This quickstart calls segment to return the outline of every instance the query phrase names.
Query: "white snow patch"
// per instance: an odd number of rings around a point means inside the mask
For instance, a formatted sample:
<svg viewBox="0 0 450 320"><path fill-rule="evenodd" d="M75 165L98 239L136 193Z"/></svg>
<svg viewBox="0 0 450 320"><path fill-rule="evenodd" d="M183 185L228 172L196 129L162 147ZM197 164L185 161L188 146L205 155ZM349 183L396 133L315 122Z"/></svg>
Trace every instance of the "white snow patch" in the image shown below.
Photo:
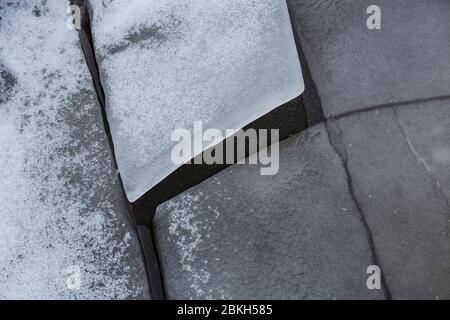
<svg viewBox="0 0 450 320"><path fill-rule="evenodd" d="M143 289L139 287L132 288L130 282L130 267L127 260L131 239L120 234L125 232L118 227L121 223L113 197L112 185L117 182L113 175L109 152L104 150L106 143L100 144L98 140L102 135L101 126L98 121L90 78L81 50L77 45L78 37L76 32L66 27L68 1L55 0L37 1L11 1L0 8L0 67L15 79L14 87L9 96L0 103L0 240L0 299L58 299L129 298L139 295ZM67 266L76 265L81 269L81 286L79 290L71 290L66 286Z"/></svg>

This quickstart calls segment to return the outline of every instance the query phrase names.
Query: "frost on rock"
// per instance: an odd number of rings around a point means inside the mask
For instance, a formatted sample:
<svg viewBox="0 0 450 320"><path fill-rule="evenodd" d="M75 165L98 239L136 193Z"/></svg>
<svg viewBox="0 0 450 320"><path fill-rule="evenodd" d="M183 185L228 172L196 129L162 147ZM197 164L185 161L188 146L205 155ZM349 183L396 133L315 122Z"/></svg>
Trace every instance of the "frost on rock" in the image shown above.
<svg viewBox="0 0 450 320"><path fill-rule="evenodd" d="M194 299L204 298L209 299L219 294L223 299L229 298L224 289L209 285L211 275L208 269L208 259L204 258L204 251L207 246L205 245L203 235L207 238L214 222L221 213L213 210L215 214L209 223L203 223L196 214L199 209L198 204L199 196L187 193L180 196L179 201L173 202L167 202L164 204L170 213L169 217L168 234L164 236L175 246L181 267L182 277L186 279L189 284L189 296Z"/></svg>
<svg viewBox="0 0 450 320"><path fill-rule="evenodd" d="M88 71L78 41L77 33L66 27L68 1L48 0L44 1L9 1L0 3L0 165L1 171L0 179L0 299L17 299L133 298L142 294L143 288L130 275L140 273L132 260L131 253L137 245L134 236L127 232L126 220L123 216L124 204L117 189L118 183L102 128ZM79 275L69 272L79 268ZM74 279L79 277L79 290Z"/></svg>
<svg viewBox="0 0 450 320"><path fill-rule="evenodd" d="M92 0L94 38L107 100L107 108L118 164L129 200L134 201L178 167L171 160L171 150L175 143L170 140L172 131L178 127L193 131L193 121L203 121L203 128L239 129L280 105L300 95L304 88L299 61L291 28L286 2L270 0L247 1L239 0L128 0L100 1Z"/></svg>

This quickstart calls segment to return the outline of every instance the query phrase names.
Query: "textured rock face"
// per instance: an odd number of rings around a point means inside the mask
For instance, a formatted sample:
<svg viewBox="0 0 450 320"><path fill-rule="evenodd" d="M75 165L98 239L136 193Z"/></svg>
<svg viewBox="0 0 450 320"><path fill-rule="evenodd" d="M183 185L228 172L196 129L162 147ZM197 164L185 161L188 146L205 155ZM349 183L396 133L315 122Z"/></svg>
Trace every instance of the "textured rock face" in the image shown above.
<svg viewBox="0 0 450 320"><path fill-rule="evenodd" d="M328 122L326 133L320 125L280 144L280 172L274 177L260 177L256 167L234 166L158 207L155 230L161 257L166 289L171 298L376 298L391 297L395 299L448 299L450 282L448 267L450 260L449 224L450 220L450 152L450 99L363 112ZM386 281L383 285L386 294L367 290L365 268L375 261L381 268Z"/></svg>
<svg viewBox="0 0 450 320"><path fill-rule="evenodd" d="M223 0L187 0L149 1L144 0L102 1L92 0L92 28L102 77L107 99L107 109L119 168L129 200L133 202L178 167L171 159L171 151L175 144L170 138L174 129L182 128L193 132L194 121L202 121L205 128L230 129L240 129L266 113L300 95L304 87L287 8L285 1L261 0L257 1ZM193 157L217 142L206 144L199 150L193 150Z"/></svg>
<svg viewBox="0 0 450 320"><path fill-rule="evenodd" d="M450 1L430 0L432 1L408 0L355 1L349 0L288 0L295 20L295 24L300 34L305 55L322 100L325 116L329 117L354 110L376 105L441 96L450 96L450 59L450 5ZM381 30L368 30L366 23L368 5L377 4L381 10Z"/></svg>
<svg viewBox="0 0 450 320"><path fill-rule="evenodd" d="M0 298L78 299L83 298L138 298L147 296L144 271L136 238L126 219L127 210L104 132L89 73L79 46L77 32L66 28L66 1L9 1L0 3L0 167L2 171L0 181ZM76 289L77 268L79 268L80 286Z"/></svg>
<svg viewBox="0 0 450 320"><path fill-rule="evenodd" d="M409 107L411 111L403 108L397 109L397 114L405 136L409 139L410 148L422 165L433 179L435 184L442 193L450 200L450 103L449 99L444 101L417 104Z"/></svg>
<svg viewBox="0 0 450 320"><path fill-rule="evenodd" d="M373 263L366 232L359 213L348 191L347 178L339 158L330 145L323 126L318 126L280 144L280 172L275 176L260 176L258 166L234 166L160 206L155 219L156 231L167 293L171 298L308 299L383 298L383 291L369 291L366 286L366 268Z"/></svg>
<svg viewBox="0 0 450 320"><path fill-rule="evenodd" d="M389 287L394 298L421 299L450 299L450 277L448 271L450 260L450 188L448 183L450 178L449 162L450 134L450 99L448 101L411 105L399 108L368 112L345 118L331 124L337 140L341 141L342 153L346 159L357 199L372 231L374 243Z"/></svg>

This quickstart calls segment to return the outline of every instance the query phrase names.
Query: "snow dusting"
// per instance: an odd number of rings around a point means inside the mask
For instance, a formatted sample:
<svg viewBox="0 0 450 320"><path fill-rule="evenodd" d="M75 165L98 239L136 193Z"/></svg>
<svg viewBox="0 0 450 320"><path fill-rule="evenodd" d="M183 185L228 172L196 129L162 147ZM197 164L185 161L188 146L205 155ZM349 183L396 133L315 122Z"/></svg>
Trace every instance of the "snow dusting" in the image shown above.
<svg viewBox="0 0 450 320"><path fill-rule="evenodd" d="M196 213L199 211L198 203L201 196L188 193L183 193L177 201L171 201L164 204L170 213L168 218L169 220L169 225L167 237L169 241L173 242L177 249L177 254L183 273L182 277L187 277L190 287L190 291L189 295L193 298L210 298L213 291L220 291L223 298L228 298L224 290L220 288L212 288L208 285L211 276L208 270L208 260L202 257L201 251L205 249L207 240L215 220L219 217L220 213L216 210L211 209L212 215L210 220L206 219L206 223L202 222ZM201 235L205 235L205 240Z"/></svg>
<svg viewBox="0 0 450 320"><path fill-rule="evenodd" d="M91 81L78 41L77 33L66 27L68 1L54 0L0 1L0 244L0 299L81 299L134 298L142 295L143 289L131 276L140 274L130 253L137 247L135 236L131 234L123 215L125 211L116 175L104 135ZM77 277L80 281L78 287L71 285Z"/></svg>

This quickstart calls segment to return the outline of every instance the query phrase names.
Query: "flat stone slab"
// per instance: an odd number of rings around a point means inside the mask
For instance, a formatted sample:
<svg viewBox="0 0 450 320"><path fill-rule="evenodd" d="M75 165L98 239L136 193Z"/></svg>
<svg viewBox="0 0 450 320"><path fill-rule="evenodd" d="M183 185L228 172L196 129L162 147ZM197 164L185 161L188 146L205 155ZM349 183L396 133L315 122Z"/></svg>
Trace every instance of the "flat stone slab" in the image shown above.
<svg viewBox="0 0 450 320"><path fill-rule="evenodd" d="M159 206L155 219L155 235L161 261L166 292L169 298L183 299L194 298L278 299L374 299L383 298L383 290L368 290L366 286L366 269L372 262L366 231L348 190L347 178L339 158L330 145L324 126L320 125L280 143L280 171L275 176L261 176L258 165L235 165Z"/></svg>
<svg viewBox="0 0 450 320"><path fill-rule="evenodd" d="M393 298L398 299L450 299L450 239L449 235L450 215L450 169L450 100L446 100L362 113L334 121L330 125L333 138L346 159L357 199L371 229L375 247L386 281Z"/></svg>
<svg viewBox="0 0 450 320"><path fill-rule="evenodd" d="M77 32L66 27L68 1L50 0L46 1L9 1L0 3L0 151L0 244L0 299L118 299L147 297L146 278L137 239L126 218L127 209L104 131L89 72L79 45Z"/></svg>
<svg viewBox="0 0 450 320"><path fill-rule="evenodd" d="M328 117L373 106L439 96L450 96L450 36L450 2L437 0L424 1L418 0L380 0L375 2L367 0L358 1L348 0L339 1L329 0L288 0L309 66L323 104L324 115ZM366 19L370 16L366 12L369 5L377 4L381 10L381 30L369 30L366 25Z"/></svg>

